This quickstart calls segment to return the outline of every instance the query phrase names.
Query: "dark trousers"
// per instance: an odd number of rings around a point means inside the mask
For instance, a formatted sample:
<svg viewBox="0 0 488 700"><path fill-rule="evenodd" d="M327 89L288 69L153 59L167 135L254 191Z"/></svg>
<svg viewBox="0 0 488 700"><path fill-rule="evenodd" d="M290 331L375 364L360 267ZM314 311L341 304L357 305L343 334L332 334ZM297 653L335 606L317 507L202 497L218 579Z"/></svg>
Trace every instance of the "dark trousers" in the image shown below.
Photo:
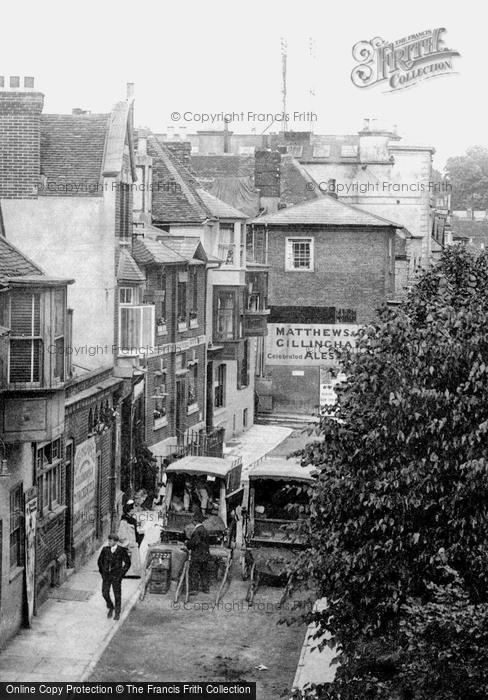
<svg viewBox="0 0 488 700"><path fill-rule="evenodd" d="M208 559L192 559L190 563L190 570L189 574L190 578L190 588L193 590L197 590L201 589L204 593L209 590L209 582Z"/></svg>
<svg viewBox="0 0 488 700"><path fill-rule="evenodd" d="M108 609L115 609L115 614L120 613L121 607L121 591L122 579L109 576L104 576L102 579L102 595L106 602ZM110 590L112 587L115 601L115 607L112 602L110 594Z"/></svg>

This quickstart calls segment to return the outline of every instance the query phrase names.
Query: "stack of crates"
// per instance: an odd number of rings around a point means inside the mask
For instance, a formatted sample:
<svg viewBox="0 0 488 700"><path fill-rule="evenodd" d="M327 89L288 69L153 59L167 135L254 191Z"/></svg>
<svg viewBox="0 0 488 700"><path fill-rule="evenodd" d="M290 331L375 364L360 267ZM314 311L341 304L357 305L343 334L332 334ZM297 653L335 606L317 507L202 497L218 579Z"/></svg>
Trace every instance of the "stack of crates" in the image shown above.
<svg viewBox="0 0 488 700"><path fill-rule="evenodd" d="M151 561L150 572L149 589L150 593L161 594L167 593L170 586L171 576L171 551L160 552L155 553Z"/></svg>

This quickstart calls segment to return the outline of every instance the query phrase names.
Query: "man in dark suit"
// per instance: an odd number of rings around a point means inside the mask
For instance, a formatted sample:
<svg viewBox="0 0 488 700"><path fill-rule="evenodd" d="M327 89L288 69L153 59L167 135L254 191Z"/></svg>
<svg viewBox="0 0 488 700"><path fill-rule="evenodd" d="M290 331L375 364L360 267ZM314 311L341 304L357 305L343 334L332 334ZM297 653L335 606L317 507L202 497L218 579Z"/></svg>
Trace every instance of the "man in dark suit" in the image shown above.
<svg viewBox="0 0 488 700"><path fill-rule="evenodd" d="M121 586L122 580L129 569L131 565L131 560L127 549L118 544L119 540L118 535L111 533L108 539L108 545L103 547L98 559L98 566L102 579L102 595L106 602L108 610L107 617L111 618L115 610L114 620L119 620L121 607ZM110 589L112 587L115 601L115 605L111 602Z"/></svg>
<svg viewBox="0 0 488 700"><path fill-rule="evenodd" d="M187 546L191 553L190 568L190 578L192 590L198 591L199 579L201 583L201 590L205 593L209 593L209 578L208 567L210 556L209 543L209 539L207 531L203 524L203 516L199 508L195 507L193 511L193 521L195 526L189 539L187 542Z"/></svg>

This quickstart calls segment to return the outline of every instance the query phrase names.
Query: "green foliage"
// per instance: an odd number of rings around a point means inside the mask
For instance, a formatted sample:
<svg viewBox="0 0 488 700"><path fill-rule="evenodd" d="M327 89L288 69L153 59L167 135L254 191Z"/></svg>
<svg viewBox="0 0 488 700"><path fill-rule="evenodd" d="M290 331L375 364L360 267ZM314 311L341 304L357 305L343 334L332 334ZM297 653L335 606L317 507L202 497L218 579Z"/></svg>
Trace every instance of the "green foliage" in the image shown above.
<svg viewBox="0 0 488 700"><path fill-rule="evenodd" d="M453 188L451 203L453 209L464 209L468 208L481 209L488 209L488 149L480 146L475 146L468 149L465 155L449 158L446 164L446 171Z"/></svg>
<svg viewBox="0 0 488 700"><path fill-rule="evenodd" d="M303 462L316 464L321 470L310 517L311 547L299 566L298 577L315 581L318 595L328 597L328 611L315 615L322 628L330 631L342 651L336 682L317 695L324 698L475 698L488 697L488 665L484 647L488 630L488 310L488 256L476 257L461 247L448 249L436 267L424 275L399 309L382 309L378 321L361 330L357 355L344 358L348 379L342 389L338 420L323 418L320 428L325 442L304 450Z"/></svg>

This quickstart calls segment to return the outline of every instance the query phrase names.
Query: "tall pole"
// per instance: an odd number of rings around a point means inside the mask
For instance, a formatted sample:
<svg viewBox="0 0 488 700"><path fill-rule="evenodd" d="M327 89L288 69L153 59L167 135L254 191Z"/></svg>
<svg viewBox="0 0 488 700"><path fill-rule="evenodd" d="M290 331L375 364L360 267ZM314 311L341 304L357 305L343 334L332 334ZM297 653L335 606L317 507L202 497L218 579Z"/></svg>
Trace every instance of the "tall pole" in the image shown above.
<svg viewBox="0 0 488 700"><path fill-rule="evenodd" d="M282 36L281 41L282 84L282 117L283 131L287 131L287 123L286 119L287 109L287 40Z"/></svg>
<svg viewBox="0 0 488 700"><path fill-rule="evenodd" d="M309 51L310 71L311 82L309 89L310 118L309 125L309 130L313 132L313 119L312 115L314 114L316 91L316 43L315 38L309 37L308 47Z"/></svg>

